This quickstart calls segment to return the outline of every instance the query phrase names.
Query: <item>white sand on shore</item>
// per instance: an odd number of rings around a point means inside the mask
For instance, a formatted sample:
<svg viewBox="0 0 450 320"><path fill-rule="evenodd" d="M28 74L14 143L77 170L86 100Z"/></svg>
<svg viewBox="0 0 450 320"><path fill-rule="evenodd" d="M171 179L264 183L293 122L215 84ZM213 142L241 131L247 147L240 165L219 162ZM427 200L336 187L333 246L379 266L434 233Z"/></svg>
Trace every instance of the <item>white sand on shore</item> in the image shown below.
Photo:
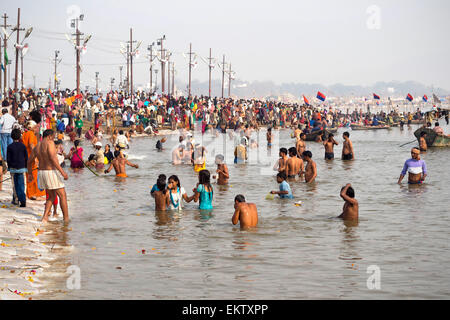
<svg viewBox="0 0 450 320"><path fill-rule="evenodd" d="M7 299L35 299L37 295L47 293L48 280L49 276L46 272L51 266L52 261L58 258L61 250L55 250L56 243L50 240L46 234L51 234L51 224L40 224L44 207L44 201L35 201L27 200L27 207L23 208L11 204L12 197L11 180L3 182L3 191L0 191L0 300ZM63 225L61 221L58 221L52 224L61 230ZM62 211L58 207L59 219L62 220ZM9 178L10 173L3 174L3 179ZM71 250L71 247L66 247L64 251ZM59 271L59 277L64 276Z"/></svg>

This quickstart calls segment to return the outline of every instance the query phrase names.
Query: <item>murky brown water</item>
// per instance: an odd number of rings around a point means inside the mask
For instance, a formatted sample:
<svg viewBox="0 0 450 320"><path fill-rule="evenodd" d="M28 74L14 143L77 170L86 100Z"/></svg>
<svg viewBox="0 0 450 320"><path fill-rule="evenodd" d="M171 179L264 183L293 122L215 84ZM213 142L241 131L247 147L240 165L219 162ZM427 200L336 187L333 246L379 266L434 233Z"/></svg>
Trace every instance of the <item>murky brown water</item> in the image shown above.
<svg viewBox="0 0 450 320"><path fill-rule="evenodd" d="M233 164L232 141L227 137L227 157L230 173L230 188L220 188L214 184L214 211L210 214L201 214L194 203L187 204L181 213L154 213L154 201L148 194L159 173L177 174L190 196L197 180L191 166L171 166L171 149L177 142L168 140L162 153L155 152L155 138L134 139L129 150L131 161L139 164L139 170L129 168L127 181L118 181L113 175L98 178L85 169L82 173L71 173L67 186L70 201L71 231L64 231L64 243L75 246L75 251L62 257L59 266L76 265L81 269L81 290L67 290L65 280L55 281L49 288L52 292L41 298L69 299L308 299L312 298L385 299L431 298L446 299L450 298L450 256L448 236L450 230L449 169L450 148L431 150L421 157L427 162L429 172L427 183L417 188L396 184L404 162L410 156L409 150L415 143L402 147L398 146L413 139L414 127L410 130L406 130L350 131L357 158L354 162L344 162L339 159L329 162L323 161L323 145L311 142L307 145L317 163L319 173L315 184L309 185L299 182L291 183L295 200L264 200L267 193L278 188L271 168L278 154L277 146L273 147L269 165L254 163L238 166ZM260 218L258 228L252 231L243 231L231 224L234 196L242 192L249 202L257 203ZM351 225L333 217L340 215L343 202L339 196L340 188L348 181L354 186L360 206L360 224ZM367 289L367 267L377 265L381 271L381 290ZM280 146L294 146L288 130L280 132ZM265 138L260 141L260 162L268 161ZM335 154L339 158L342 146L341 129ZM215 150L223 150L221 139L216 139ZM303 201L301 208L293 205L298 199ZM214 145L208 145L210 159ZM211 163L206 168L215 171L215 166Z"/></svg>

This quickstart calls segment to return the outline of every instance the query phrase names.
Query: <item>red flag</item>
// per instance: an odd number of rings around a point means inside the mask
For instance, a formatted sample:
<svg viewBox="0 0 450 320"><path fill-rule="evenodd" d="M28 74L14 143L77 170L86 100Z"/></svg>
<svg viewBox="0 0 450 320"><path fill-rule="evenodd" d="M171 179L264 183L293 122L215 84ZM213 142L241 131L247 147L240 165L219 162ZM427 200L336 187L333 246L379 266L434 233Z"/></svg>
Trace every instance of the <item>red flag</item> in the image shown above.
<svg viewBox="0 0 450 320"><path fill-rule="evenodd" d="M303 97L305 104L309 106L309 102L307 98L303 95Z"/></svg>

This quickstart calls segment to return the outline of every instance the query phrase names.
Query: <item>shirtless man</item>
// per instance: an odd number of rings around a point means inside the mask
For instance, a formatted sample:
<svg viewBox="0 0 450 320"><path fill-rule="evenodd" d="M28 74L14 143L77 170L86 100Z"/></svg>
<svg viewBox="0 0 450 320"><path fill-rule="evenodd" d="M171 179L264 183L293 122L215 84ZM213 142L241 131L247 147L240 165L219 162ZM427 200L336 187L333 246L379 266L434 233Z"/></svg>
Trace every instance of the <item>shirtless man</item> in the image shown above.
<svg viewBox="0 0 450 320"><path fill-rule="evenodd" d="M343 211L341 215L337 217L342 219L345 220L358 220L358 216L359 208L358 201L354 198L355 194L354 190L351 186L351 184L346 184L341 190L340 196L344 199L345 202L343 207Z"/></svg>
<svg viewBox="0 0 450 320"><path fill-rule="evenodd" d="M351 140L349 138L349 131L348 133L347 131L343 133L343 138L344 140L342 152L342 160L353 160L355 159L353 147Z"/></svg>
<svg viewBox="0 0 450 320"><path fill-rule="evenodd" d="M268 127L266 135L267 143L267 148L271 148L272 144L272 130L273 129L269 128Z"/></svg>
<svg viewBox="0 0 450 320"><path fill-rule="evenodd" d="M288 158L287 156L288 152L286 148L280 148L279 154L280 158L275 165L274 170L280 172L285 172L287 177L287 169L286 165L287 165Z"/></svg>
<svg viewBox="0 0 450 320"><path fill-rule="evenodd" d="M43 132L42 141L38 141L37 145L32 151L28 160L27 166L28 168L28 178L30 182L33 181L32 166L36 158L37 158L39 164L38 169L38 176L41 187L47 190L49 197L46 201L42 222L47 222L50 214L51 208L56 196L58 196L60 200L60 205L63 215L65 224L69 222L69 218L67 200L64 184L57 172L59 172L66 181L69 177L60 165L57 155L56 148L54 143L55 133L52 129L48 129Z"/></svg>
<svg viewBox="0 0 450 320"><path fill-rule="evenodd" d="M426 152L427 150L426 136L426 132L424 131L423 131L420 133L419 146L421 152Z"/></svg>
<svg viewBox="0 0 450 320"><path fill-rule="evenodd" d="M120 152L121 151L114 151L114 156L115 156L114 160L112 160L110 165L109 168L104 171L105 174L109 173L112 169L113 167L114 169L117 177L127 178L125 167L125 165L127 165L135 168L139 168L139 166L128 161Z"/></svg>
<svg viewBox="0 0 450 320"><path fill-rule="evenodd" d="M287 162L287 176L288 180L293 180L297 174L300 177L302 177L304 170L304 165L303 160L297 157L297 151L295 147L291 147L290 149L289 147L289 158Z"/></svg>
<svg viewBox="0 0 450 320"><path fill-rule="evenodd" d="M235 202L234 206L235 210L232 219L233 226L240 222L240 227L243 228L253 227L257 225L258 221L258 217L256 205L253 203L246 203L245 198L243 195L240 194L235 197Z"/></svg>
<svg viewBox="0 0 450 320"><path fill-rule="evenodd" d="M312 155L311 151L304 151L302 155L304 161L308 162L305 169L305 181L306 183L310 183L314 181L317 175L317 171L316 164L312 159Z"/></svg>
<svg viewBox="0 0 450 320"><path fill-rule="evenodd" d="M424 161L420 159L420 150L416 148L411 148L411 154L412 158L405 161L403 169L398 180L399 185L408 171L408 184L420 184L424 181L427 174L427 169L426 165Z"/></svg>
<svg viewBox="0 0 450 320"><path fill-rule="evenodd" d="M296 144L297 154L300 158L304 151L306 151L306 145L305 141L306 139L306 135L305 133L301 133L299 138L297 139Z"/></svg>
<svg viewBox="0 0 450 320"><path fill-rule="evenodd" d="M297 128L294 131L294 136L297 140L300 139L300 135L302 132L300 123Z"/></svg>
<svg viewBox="0 0 450 320"><path fill-rule="evenodd" d="M334 145L338 145L338 141L337 143L334 139L334 135L331 133L330 133L327 140L323 142L323 144L325 148L325 160L330 160L334 159Z"/></svg>
<svg viewBox="0 0 450 320"><path fill-rule="evenodd" d="M157 183L157 190L153 192L153 195L152 195L155 199L155 210L158 211L165 211L167 207L170 203L170 195L166 187L167 187L165 181L165 175L164 178L158 178Z"/></svg>

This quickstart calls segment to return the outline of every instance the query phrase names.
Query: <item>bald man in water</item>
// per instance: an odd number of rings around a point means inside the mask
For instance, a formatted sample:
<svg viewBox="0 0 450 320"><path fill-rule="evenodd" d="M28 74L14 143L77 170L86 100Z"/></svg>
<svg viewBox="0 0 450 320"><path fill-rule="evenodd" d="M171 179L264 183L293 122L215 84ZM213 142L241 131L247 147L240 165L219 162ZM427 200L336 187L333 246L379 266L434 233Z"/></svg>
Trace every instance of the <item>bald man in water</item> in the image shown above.
<svg viewBox="0 0 450 320"><path fill-rule="evenodd" d="M235 211L233 215L232 220L233 225L236 225L240 220L240 227L242 228L253 227L257 225L258 221L258 217L256 205L253 203L246 203L245 198L243 195L240 194L235 197L235 206L234 204Z"/></svg>

